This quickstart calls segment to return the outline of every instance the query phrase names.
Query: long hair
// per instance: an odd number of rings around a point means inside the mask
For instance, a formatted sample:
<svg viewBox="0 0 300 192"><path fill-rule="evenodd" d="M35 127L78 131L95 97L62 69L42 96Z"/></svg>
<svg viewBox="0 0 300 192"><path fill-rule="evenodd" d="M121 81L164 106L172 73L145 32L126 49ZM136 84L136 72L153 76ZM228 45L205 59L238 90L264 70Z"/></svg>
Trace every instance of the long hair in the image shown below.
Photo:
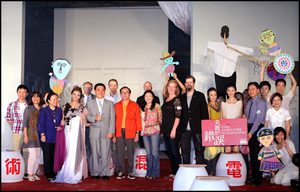
<svg viewBox="0 0 300 192"><path fill-rule="evenodd" d="M164 95L165 95L167 99L169 97L168 88L169 84L174 83L175 83L177 87L176 88L175 95L178 96L179 96L180 92L179 85L177 81L173 79L168 81L166 86Z"/></svg>
<svg viewBox="0 0 300 192"><path fill-rule="evenodd" d="M153 98L150 109L151 110L154 108L156 103L155 102L155 96L152 90L146 90L143 95L142 97L143 99L141 107L142 111L145 111L146 104L147 104L145 100L146 99L144 99L146 94L149 93L151 94Z"/></svg>
<svg viewBox="0 0 300 192"><path fill-rule="evenodd" d="M44 101L41 93L37 91L36 91L32 92L32 93L30 97L30 100L28 104L29 105L34 105L32 101L32 99L35 95L36 96L40 98L40 101L38 105L41 106L44 104Z"/></svg>

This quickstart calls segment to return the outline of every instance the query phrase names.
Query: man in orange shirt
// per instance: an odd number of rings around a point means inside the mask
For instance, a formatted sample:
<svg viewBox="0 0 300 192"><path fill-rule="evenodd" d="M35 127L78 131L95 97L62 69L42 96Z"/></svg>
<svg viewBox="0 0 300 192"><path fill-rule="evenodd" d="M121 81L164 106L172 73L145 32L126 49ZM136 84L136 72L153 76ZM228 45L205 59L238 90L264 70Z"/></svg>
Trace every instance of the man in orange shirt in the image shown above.
<svg viewBox="0 0 300 192"><path fill-rule="evenodd" d="M125 86L120 89L120 91L122 100L115 104L116 124L116 136L113 140L113 142L116 142L118 160L119 164L118 168L119 172L117 178L118 179L125 179L125 145L127 150L128 166L128 174L127 179L135 179L133 172L135 142L138 142L139 136L139 131L142 131L141 124L141 118L139 105L135 102L130 99L131 90Z"/></svg>

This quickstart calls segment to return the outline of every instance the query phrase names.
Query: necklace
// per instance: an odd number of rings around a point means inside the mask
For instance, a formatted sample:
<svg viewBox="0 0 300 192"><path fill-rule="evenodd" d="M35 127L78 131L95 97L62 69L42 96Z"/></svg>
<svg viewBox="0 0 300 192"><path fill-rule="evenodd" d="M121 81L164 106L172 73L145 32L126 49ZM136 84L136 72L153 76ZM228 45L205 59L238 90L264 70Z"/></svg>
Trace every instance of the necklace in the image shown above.
<svg viewBox="0 0 300 192"><path fill-rule="evenodd" d="M53 111L49 106L50 113L52 117L54 125L56 122L56 120L55 107Z"/></svg>

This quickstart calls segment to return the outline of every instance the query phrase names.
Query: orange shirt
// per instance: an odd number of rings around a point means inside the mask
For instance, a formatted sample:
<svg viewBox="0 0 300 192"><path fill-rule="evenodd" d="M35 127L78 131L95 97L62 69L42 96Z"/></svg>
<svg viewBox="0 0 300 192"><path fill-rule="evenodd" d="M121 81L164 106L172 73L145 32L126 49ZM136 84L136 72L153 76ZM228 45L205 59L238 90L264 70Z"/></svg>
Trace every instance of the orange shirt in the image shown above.
<svg viewBox="0 0 300 192"><path fill-rule="evenodd" d="M126 110L126 114L123 113L124 106L123 105L122 101L119 102L115 104L116 133L116 137L122 137L121 130L123 128L125 128L125 138L127 139L131 138L135 138L136 134L137 131L141 131L142 129L141 124L141 120L140 109L138 105L138 104L133 101L130 100L127 105ZM123 116L125 119L125 126L123 127L122 122L123 124Z"/></svg>
<svg viewBox="0 0 300 192"><path fill-rule="evenodd" d="M125 101L123 102L122 103L123 109L122 124L121 128L125 128L125 123L126 113L126 109L129 102L130 101Z"/></svg>

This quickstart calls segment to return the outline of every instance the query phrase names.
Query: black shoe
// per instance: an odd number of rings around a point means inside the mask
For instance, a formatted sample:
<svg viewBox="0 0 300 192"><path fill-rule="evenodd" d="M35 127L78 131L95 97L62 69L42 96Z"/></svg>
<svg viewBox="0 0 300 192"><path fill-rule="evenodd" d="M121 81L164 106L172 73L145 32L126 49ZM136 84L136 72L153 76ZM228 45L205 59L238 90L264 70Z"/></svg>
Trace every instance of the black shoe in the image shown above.
<svg viewBox="0 0 300 192"><path fill-rule="evenodd" d="M26 173L25 173L23 178L26 179L28 178L28 174Z"/></svg>
<svg viewBox="0 0 300 192"><path fill-rule="evenodd" d="M109 177L107 176L103 176L102 179L105 180L109 180Z"/></svg>
<svg viewBox="0 0 300 192"><path fill-rule="evenodd" d="M100 178L99 174L98 176L91 176L92 178L96 180L100 179Z"/></svg>

